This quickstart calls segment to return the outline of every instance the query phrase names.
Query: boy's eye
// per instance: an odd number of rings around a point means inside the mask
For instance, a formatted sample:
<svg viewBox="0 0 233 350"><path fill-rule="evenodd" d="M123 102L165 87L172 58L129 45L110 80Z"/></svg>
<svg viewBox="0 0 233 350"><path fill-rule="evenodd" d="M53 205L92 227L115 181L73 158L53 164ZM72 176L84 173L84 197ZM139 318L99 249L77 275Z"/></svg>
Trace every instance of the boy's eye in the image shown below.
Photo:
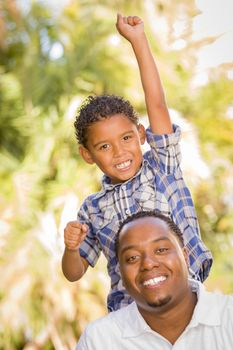
<svg viewBox="0 0 233 350"><path fill-rule="evenodd" d="M103 144L105 145L101 145L99 149L102 150L106 150L110 147L109 146L108 144Z"/></svg>

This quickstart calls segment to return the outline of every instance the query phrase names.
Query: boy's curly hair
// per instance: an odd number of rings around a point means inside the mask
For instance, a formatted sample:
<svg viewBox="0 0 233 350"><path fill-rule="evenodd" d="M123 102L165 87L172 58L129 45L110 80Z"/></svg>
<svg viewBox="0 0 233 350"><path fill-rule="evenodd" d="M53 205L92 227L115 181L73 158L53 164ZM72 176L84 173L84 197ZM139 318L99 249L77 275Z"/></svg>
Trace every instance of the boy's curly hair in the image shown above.
<svg viewBox="0 0 233 350"><path fill-rule="evenodd" d="M136 125L138 126L139 118L136 112L132 106L129 101L126 100L121 97L113 95L103 95L99 96L89 96L83 103L78 111L74 124L75 129L75 133L78 143L86 147L87 145L87 130L90 125L96 122L110 117L116 114L123 114L129 119Z"/></svg>

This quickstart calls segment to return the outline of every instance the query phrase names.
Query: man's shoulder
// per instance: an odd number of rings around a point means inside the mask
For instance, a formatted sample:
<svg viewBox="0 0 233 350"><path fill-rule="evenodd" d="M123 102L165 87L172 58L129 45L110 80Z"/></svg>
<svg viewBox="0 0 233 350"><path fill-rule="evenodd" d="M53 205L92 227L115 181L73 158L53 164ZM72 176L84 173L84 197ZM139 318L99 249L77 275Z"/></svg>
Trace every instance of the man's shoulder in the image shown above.
<svg viewBox="0 0 233 350"><path fill-rule="evenodd" d="M122 348L122 338L123 330L125 329L124 325L126 321L124 317L127 315L127 310L128 306L121 309L112 312L107 315L100 318L88 324L83 333L78 343L77 350L90 349L100 350L105 349L112 349L110 348L118 349ZM119 319L121 321L119 324Z"/></svg>
<svg viewBox="0 0 233 350"><path fill-rule="evenodd" d="M135 308L135 303L132 303L120 309L115 311L113 311L106 315L93 321L87 326L86 331L89 333L96 333L103 332L103 328L105 331L108 330L112 333L113 332L121 332L121 328L123 327L124 329L124 324L125 320L129 317L127 316L132 313L134 308Z"/></svg>
<svg viewBox="0 0 233 350"><path fill-rule="evenodd" d="M198 282L199 288L198 292L199 298L199 309L202 310L201 313L205 319L209 319L211 323L215 319L221 319L225 317L226 316L228 317L230 311L231 317L232 322L233 320L233 294L225 294L220 291L210 291L206 290L205 286Z"/></svg>
<svg viewBox="0 0 233 350"><path fill-rule="evenodd" d="M125 307L121 309L116 311L111 312L108 314L93 321L87 325L86 329L86 333L90 334L88 335L95 334L102 334L104 329L105 331L106 332L110 332L109 335L113 332L115 333L118 328L117 325L117 321L119 318L123 318L125 314Z"/></svg>
<svg viewBox="0 0 233 350"><path fill-rule="evenodd" d="M232 311L233 312L233 294L223 294L222 292L218 292L218 291L216 292L210 292L208 293L212 296L213 302L213 303L217 304L216 303L223 309L227 309L230 308ZM233 315L233 313L231 314Z"/></svg>

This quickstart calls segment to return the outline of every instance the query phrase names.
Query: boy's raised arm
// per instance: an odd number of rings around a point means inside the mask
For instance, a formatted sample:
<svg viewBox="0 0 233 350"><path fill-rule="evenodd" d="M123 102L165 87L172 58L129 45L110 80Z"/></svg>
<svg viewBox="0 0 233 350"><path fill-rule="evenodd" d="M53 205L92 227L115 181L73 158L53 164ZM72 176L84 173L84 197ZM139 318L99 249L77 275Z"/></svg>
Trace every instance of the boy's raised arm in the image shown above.
<svg viewBox="0 0 233 350"><path fill-rule="evenodd" d="M153 133L159 135L172 133L173 130L168 109L166 103L164 92L157 67L152 54L144 29L143 21L138 16L132 16L124 17L119 14L117 16L117 21L116 25L118 32L130 42L134 51L138 64L143 88L145 96L146 105L150 126Z"/></svg>

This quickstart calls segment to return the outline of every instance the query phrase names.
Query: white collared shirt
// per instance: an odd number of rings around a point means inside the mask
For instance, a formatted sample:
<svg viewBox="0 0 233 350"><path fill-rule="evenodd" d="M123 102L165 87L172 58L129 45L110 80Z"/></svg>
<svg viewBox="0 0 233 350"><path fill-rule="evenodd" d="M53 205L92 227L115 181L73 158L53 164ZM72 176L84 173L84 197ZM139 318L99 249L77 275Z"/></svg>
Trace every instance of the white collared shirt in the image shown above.
<svg viewBox="0 0 233 350"><path fill-rule="evenodd" d="M113 312L89 324L85 330L78 343L77 350L160 350L233 350L233 295L225 295L207 292L201 283L191 280L192 289L197 292L198 300L192 318L185 330L173 345L165 338L151 329L142 317L138 310L135 302L115 312Z"/></svg>

